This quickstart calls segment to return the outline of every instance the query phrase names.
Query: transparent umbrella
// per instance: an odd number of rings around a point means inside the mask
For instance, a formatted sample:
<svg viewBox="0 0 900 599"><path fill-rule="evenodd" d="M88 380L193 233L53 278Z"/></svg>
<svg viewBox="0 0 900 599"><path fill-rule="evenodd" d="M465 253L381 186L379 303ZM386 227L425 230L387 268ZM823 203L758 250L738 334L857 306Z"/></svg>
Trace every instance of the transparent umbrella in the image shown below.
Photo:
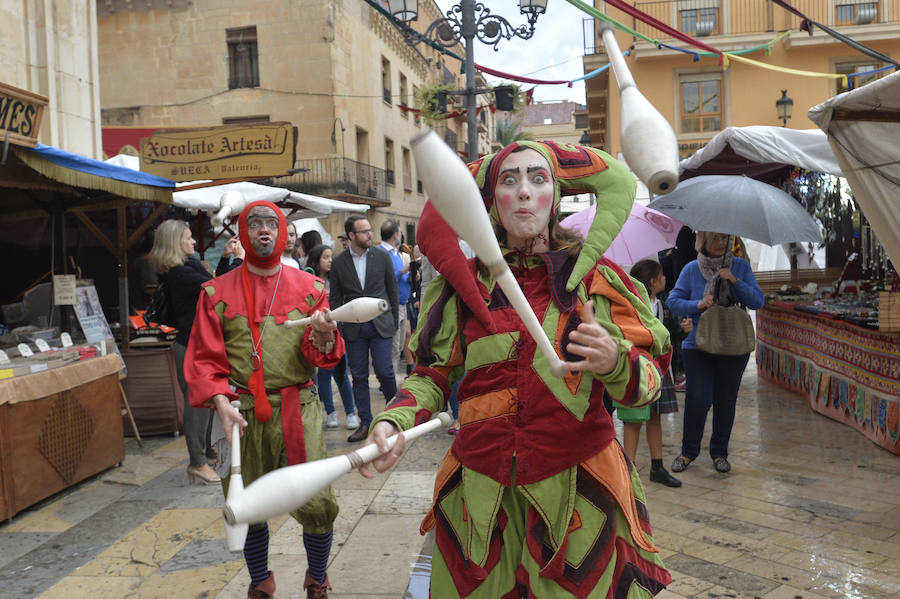
<svg viewBox="0 0 900 599"><path fill-rule="evenodd" d="M696 231L707 231L737 235L771 245L794 242L821 242L823 238L820 226L793 197L780 189L745 176L719 175L705 175L691 178L681 182L674 191L651 202L648 206L681 221Z"/></svg>

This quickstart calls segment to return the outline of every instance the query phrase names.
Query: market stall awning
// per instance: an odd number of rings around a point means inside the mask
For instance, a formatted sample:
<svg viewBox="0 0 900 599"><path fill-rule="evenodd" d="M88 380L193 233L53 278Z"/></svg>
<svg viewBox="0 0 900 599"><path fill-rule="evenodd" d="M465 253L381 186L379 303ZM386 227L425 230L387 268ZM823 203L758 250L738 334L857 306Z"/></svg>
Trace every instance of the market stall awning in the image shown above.
<svg viewBox="0 0 900 599"><path fill-rule="evenodd" d="M15 148L15 155L31 169L52 180L74 187L105 192L133 200L146 200L171 203L175 183L171 180L107 163L69 152L50 146L39 144L34 148Z"/></svg>
<svg viewBox="0 0 900 599"><path fill-rule="evenodd" d="M896 72L881 79L854 90L838 95L809 110L808 115L824 132L860 207L895 267L900 266L900 165L898 143L900 139L900 72Z"/></svg>
<svg viewBox="0 0 900 599"><path fill-rule="evenodd" d="M699 175L745 175L768 183L778 179L786 170L795 167L842 177L841 168L823 132L815 129L801 130L767 126L747 126L743 127L729 127L719 133L693 155L680 162L681 181Z"/></svg>

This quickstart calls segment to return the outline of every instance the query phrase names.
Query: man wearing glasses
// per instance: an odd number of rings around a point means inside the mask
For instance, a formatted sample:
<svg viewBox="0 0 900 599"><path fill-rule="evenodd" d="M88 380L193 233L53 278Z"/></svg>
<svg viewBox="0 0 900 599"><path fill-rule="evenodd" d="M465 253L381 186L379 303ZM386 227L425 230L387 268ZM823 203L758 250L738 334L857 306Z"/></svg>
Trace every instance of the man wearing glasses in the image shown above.
<svg viewBox="0 0 900 599"><path fill-rule="evenodd" d="M370 355L373 368L386 401L393 400L397 389L395 375L391 358L393 334L398 330L399 309L397 280L390 255L373 247L373 230L368 220L361 215L351 215L345 222L345 231L350 243L349 248L334 259L330 276L330 290L329 299L332 310L358 297L373 297L388 300L391 310L366 323L340 323L341 333L347 345L347 359L352 377L354 398L360 420L360 427L347 438L350 443L366 440L373 417L371 408L368 378Z"/></svg>

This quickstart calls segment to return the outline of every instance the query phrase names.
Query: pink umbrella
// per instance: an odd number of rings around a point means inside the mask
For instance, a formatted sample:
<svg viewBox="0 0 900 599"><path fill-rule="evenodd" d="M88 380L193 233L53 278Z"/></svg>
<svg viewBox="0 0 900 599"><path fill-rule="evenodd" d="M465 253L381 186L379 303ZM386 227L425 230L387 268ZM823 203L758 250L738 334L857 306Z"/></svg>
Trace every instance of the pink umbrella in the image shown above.
<svg viewBox="0 0 900 599"><path fill-rule="evenodd" d="M659 251L675 246L676 240L683 223L658 211L638 204L634 204L629 217L620 232L603 255L617 264L632 265L644 258L654 256ZM588 208L564 218L559 224L574 231L583 238L587 235L591 223L595 217L596 206L592 205Z"/></svg>

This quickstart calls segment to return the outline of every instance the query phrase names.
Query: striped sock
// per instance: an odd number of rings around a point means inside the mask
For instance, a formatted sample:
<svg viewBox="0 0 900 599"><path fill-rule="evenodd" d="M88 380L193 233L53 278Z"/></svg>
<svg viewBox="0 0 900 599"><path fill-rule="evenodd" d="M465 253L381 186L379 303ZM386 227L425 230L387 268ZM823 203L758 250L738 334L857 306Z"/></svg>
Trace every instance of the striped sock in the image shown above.
<svg viewBox="0 0 900 599"><path fill-rule="evenodd" d="M326 576L327 564L332 543L333 531L321 534L303 533L303 542L306 550L308 566L311 577L319 583L324 583Z"/></svg>
<svg viewBox="0 0 900 599"><path fill-rule="evenodd" d="M249 528L244 547L244 555L251 578L251 583L255 586L261 584L269 577L268 562L269 530L266 523L258 526L252 526Z"/></svg>

